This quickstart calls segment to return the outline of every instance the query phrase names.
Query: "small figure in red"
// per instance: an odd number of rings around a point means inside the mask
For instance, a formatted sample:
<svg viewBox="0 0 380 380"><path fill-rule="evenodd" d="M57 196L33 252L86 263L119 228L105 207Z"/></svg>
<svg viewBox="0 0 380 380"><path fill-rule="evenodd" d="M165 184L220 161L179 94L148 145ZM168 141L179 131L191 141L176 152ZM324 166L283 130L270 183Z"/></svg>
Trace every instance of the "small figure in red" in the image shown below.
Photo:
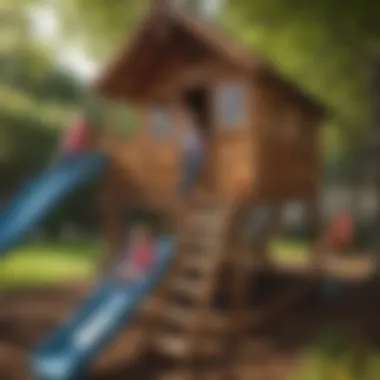
<svg viewBox="0 0 380 380"><path fill-rule="evenodd" d="M91 126L86 119L84 115L78 115L70 125L67 131L63 136L61 143L60 152L62 159L69 158L79 156L87 153L90 147L92 134L92 130Z"/></svg>
<svg viewBox="0 0 380 380"><path fill-rule="evenodd" d="M354 236L354 227L353 220L351 214L347 211L343 210L337 214L330 224L327 230L323 239L323 244L327 247L332 249L337 252L341 252L343 250L348 248L352 245Z"/></svg>
<svg viewBox="0 0 380 380"><path fill-rule="evenodd" d="M149 229L145 227L137 227L132 233L126 252L126 254L123 258L117 270L117 279L127 283L146 273L151 267L153 263L155 250L152 238Z"/></svg>
<svg viewBox="0 0 380 380"><path fill-rule="evenodd" d="M354 236L354 225L352 216L348 211L342 210L335 216L327 229L322 242L323 246L328 249L333 250L333 252L337 254L341 253L345 250L349 249L353 242ZM334 300L340 294L341 286L337 280L327 277L322 284L322 289L324 297L328 300Z"/></svg>

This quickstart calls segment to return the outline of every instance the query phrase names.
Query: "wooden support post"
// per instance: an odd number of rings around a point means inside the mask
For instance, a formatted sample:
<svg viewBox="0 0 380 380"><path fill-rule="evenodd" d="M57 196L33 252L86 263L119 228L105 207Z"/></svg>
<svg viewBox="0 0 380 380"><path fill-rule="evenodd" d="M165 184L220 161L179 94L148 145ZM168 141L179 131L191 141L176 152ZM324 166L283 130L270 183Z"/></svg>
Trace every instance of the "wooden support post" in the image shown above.
<svg viewBox="0 0 380 380"><path fill-rule="evenodd" d="M114 261L123 241L124 228L123 227L123 214L124 210L123 205L123 199L120 193L120 187L110 178L105 178L100 195L100 209L101 219L103 223L103 228L106 241L106 250L103 254L99 269L101 273L107 270Z"/></svg>
<svg viewBox="0 0 380 380"><path fill-rule="evenodd" d="M310 226L310 236L312 243L310 254L310 261L312 269L311 274L319 274L322 269L325 257L324 256L324 248L322 244L321 237L322 232L321 229L321 219L319 203L317 197L314 198L306 202L307 212L308 225Z"/></svg>
<svg viewBox="0 0 380 380"><path fill-rule="evenodd" d="M252 236L250 240L251 250L252 255L254 255L256 264L259 268L268 269L271 267L271 264L269 256L269 241L270 237L274 235L278 231L281 218L281 214L282 206L281 204L273 205L271 210L269 210L270 214L268 218L260 228L259 232ZM264 205L257 205L258 212L262 211Z"/></svg>
<svg viewBox="0 0 380 380"><path fill-rule="evenodd" d="M236 223L230 237L227 251L233 249L237 256L232 263L232 276L231 276L229 304L230 308L230 316L227 331L226 363L226 367L223 373L225 379L236 379L236 360L240 355L240 343L244 335L244 330L240 322L248 313L249 303L249 289L251 270L250 266L246 265L248 260L247 255L252 254L247 246L247 242L242 233L243 229L241 225L246 220L244 217L240 219L240 223Z"/></svg>

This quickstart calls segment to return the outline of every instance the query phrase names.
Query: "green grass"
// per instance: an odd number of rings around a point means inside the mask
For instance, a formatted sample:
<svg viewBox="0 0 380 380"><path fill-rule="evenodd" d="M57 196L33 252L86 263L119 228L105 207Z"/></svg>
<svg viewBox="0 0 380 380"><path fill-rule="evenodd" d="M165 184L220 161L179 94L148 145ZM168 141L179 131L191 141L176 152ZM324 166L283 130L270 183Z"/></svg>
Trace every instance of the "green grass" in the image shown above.
<svg viewBox="0 0 380 380"><path fill-rule="evenodd" d="M298 262L307 260L310 249L310 244L305 241L299 240L293 240L282 238L280 239L275 239L270 242L270 250L272 259L278 262Z"/></svg>
<svg viewBox="0 0 380 380"><path fill-rule="evenodd" d="M7 259L0 261L0 287L28 286L35 286L60 282L78 278L90 275L94 270L102 250L101 243L93 241L75 241L77 242L34 243L23 246L14 251ZM307 244L298 241L280 240L276 240L271 243L271 250L273 250L273 257L277 260L288 261L293 260L303 260L308 256L303 253L307 252Z"/></svg>
<svg viewBox="0 0 380 380"><path fill-rule="evenodd" d="M100 244L95 242L85 242L50 243L39 243L29 244L21 247L15 251L7 258L0 262L0 286L5 287L43 285L65 281L90 275L94 271L101 248Z"/></svg>
<svg viewBox="0 0 380 380"><path fill-rule="evenodd" d="M369 347L358 356L358 342L355 341L349 331L340 331L338 327L324 332L318 338L312 347L305 354L308 365L306 368L295 376L290 376L288 380L378 380L380 377L380 352L373 348Z"/></svg>

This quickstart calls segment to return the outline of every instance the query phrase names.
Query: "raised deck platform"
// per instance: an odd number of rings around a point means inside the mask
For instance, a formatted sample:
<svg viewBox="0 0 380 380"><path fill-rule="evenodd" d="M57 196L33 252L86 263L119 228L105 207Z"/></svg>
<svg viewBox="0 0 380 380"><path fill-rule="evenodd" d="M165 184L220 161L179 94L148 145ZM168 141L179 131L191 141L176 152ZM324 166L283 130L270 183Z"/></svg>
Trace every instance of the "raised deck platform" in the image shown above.
<svg viewBox="0 0 380 380"><path fill-rule="evenodd" d="M318 269L310 260L310 256L306 251L302 258L299 256L292 259L287 257L286 260L277 259L269 261L271 262L265 266L259 264L253 255L244 261L243 265L252 269L252 271L262 271L281 274L308 275L315 273L319 275L344 281L366 281L375 275L377 270L376 257L374 254L363 253L362 255L346 256L338 256L326 255L326 257L320 260Z"/></svg>

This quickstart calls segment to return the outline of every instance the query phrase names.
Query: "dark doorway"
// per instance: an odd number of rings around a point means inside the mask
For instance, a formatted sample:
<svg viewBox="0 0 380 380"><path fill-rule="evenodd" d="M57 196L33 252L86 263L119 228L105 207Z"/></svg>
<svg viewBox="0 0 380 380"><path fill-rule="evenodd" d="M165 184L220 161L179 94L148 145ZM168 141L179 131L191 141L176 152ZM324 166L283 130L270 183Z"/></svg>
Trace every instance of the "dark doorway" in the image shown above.
<svg viewBox="0 0 380 380"><path fill-rule="evenodd" d="M184 100L196 117L199 123L198 127L202 129L203 132L209 134L211 127L210 119L209 100L209 89L202 87L196 88L185 92Z"/></svg>
<svg viewBox="0 0 380 380"><path fill-rule="evenodd" d="M195 116L196 122L196 126L201 132L203 140L203 147L205 154L203 164L202 173L199 181L202 187L212 189L214 181L213 166L213 159L209 152L211 151L212 145L211 133L212 131L212 125L211 118L212 114L210 104L210 89L206 87L196 87L184 92L183 96L183 100L189 108L191 113Z"/></svg>

